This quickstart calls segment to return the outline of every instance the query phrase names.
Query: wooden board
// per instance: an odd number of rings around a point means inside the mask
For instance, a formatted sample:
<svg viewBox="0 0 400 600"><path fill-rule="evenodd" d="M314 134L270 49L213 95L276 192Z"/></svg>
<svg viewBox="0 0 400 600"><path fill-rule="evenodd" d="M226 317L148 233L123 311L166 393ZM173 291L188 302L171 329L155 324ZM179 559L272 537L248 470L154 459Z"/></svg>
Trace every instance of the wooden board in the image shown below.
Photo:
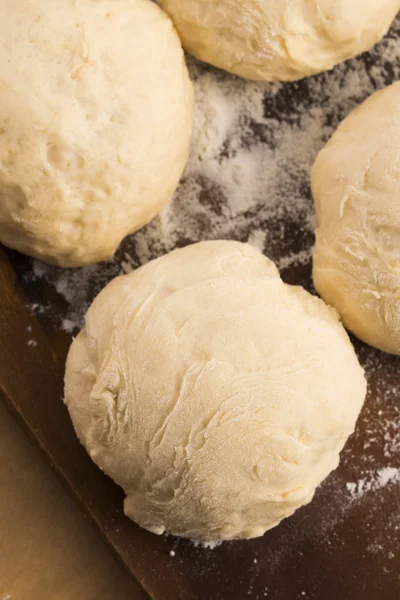
<svg viewBox="0 0 400 600"><path fill-rule="evenodd" d="M44 277L33 277L34 261L11 251L0 248L0 395L43 452L46 458L97 527L102 537L153 600L264 600L398 600L400 593L400 488L395 475L400 466L399 407L400 377L399 360L355 342L360 359L366 368L369 382L368 398L355 434L346 446L340 466L317 491L314 501L260 539L226 543L214 549L199 548L187 541L164 536L158 537L143 530L123 516L123 492L93 464L76 438L62 399L64 363L71 337L57 326L57 319L65 313L67 302ZM258 219L257 226L266 228L270 233L265 251L275 259L310 247L313 239L291 215L283 211L281 223ZM297 106L303 102L313 109L308 82L285 86L265 103L265 112L288 120L298 117ZM310 263L282 270L284 279L291 283L301 283L311 289ZM257 211L249 211L246 229L232 221L224 236L245 240L251 231ZM387 70L387 82L396 75L393 65L386 66L378 51L357 64L367 72L373 61L379 69ZM343 110L327 112L331 124L337 122L351 106L347 103ZM208 198L207 210L218 219L220 209L212 198ZM298 187L311 201L306 174ZM52 307L42 314L32 310L32 303ZM209 237L204 217L198 239ZM193 241L182 233L179 240L180 245ZM371 78L371 89L362 90L363 96L373 90L374 83ZM254 128L255 135L261 135L260 129ZM128 240L120 252L122 258ZM392 35L398 34L399 24Z"/></svg>

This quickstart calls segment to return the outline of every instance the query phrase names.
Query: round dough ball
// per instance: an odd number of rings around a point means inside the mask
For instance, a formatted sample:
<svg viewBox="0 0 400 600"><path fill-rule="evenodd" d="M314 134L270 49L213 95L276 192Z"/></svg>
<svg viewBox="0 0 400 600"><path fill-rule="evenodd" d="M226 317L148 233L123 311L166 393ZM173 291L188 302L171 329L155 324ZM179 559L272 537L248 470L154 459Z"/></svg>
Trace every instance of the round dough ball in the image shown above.
<svg viewBox="0 0 400 600"><path fill-rule="evenodd" d="M170 14L181 37L184 47L196 57L235 74L252 80L283 81L297 80L330 69L338 63L368 50L383 37L400 7L400 0L217 0L159 0L159 4Z"/></svg>
<svg viewBox="0 0 400 600"><path fill-rule="evenodd" d="M400 354L400 94L400 82L374 94L346 118L328 143L318 156L312 171L312 187L315 200L319 227L316 233L316 244L314 252L314 280L316 289L326 302L337 308L346 327L367 343L390 353Z"/></svg>
<svg viewBox="0 0 400 600"><path fill-rule="evenodd" d="M20 251L63 266L78 266L111 257L123 238L152 219L170 198L178 182L187 159L191 124L193 93L179 39L169 18L154 4L148 0L1 0L0 30L1 45L0 60L0 242Z"/></svg>
<svg viewBox="0 0 400 600"><path fill-rule="evenodd" d="M284 285L274 264L253 247L234 241L202 242L171 253L111 282L99 295L87 313L85 327L72 344L67 361L65 397L77 433L95 462L126 490L125 513L143 527L159 535L165 531L197 540L217 540L255 537L263 534L312 498L317 486L339 462L339 452L353 430L365 396L366 382L351 343L334 310L301 288Z"/></svg>

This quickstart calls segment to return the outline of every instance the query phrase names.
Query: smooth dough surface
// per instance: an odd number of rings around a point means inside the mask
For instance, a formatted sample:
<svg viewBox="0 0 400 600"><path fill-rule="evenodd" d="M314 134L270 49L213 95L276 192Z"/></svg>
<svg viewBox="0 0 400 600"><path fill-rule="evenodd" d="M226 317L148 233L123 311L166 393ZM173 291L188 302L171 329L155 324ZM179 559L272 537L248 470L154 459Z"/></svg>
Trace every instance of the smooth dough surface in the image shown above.
<svg viewBox="0 0 400 600"><path fill-rule="evenodd" d="M160 4L172 17L186 49L195 56L218 67L243 77L255 80L278 81L296 80L330 69L338 63L368 50L383 37L400 7L400 0L192 0L158 0Z"/></svg>
<svg viewBox="0 0 400 600"><path fill-rule="evenodd" d="M75 266L98 261L112 256L123 238L146 223L157 214L172 195L187 160L191 123L193 91L188 75L180 42L169 18L150 0L0 0L0 242L20 251L63 266Z"/></svg>
<svg viewBox="0 0 400 600"><path fill-rule="evenodd" d="M345 325L360 338L373 346L394 354L400 354L400 83L396 83L371 96L344 120L328 143L318 156L312 170L312 188L315 200L319 226L316 233L313 274L316 288L326 302L337 308Z"/></svg>
<svg viewBox="0 0 400 600"><path fill-rule="evenodd" d="M129 274L113 280L97 297L86 315L86 325L72 344L66 365L65 398L77 433L93 460L125 490L125 513L144 528L161 535L164 531L198 540L215 540L258 537L312 499L315 489L338 463L341 449L354 428L366 391L365 379L352 346L336 312L302 288L284 285L274 264L253 247L232 241L203 242L175 251Z"/></svg>

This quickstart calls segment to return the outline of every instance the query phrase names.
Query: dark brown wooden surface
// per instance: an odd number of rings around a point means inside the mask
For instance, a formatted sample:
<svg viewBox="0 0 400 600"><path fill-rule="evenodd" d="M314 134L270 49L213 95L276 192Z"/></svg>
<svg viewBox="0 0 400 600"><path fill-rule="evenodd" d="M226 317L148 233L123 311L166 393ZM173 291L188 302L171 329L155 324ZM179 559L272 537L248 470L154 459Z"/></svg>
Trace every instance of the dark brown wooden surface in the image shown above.
<svg viewBox="0 0 400 600"><path fill-rule="evenodd" d="M154 600L319 600L400 600L400 485L394 481L385 486L376 484L375 474L385 467L400 468L400 359L380 353L355 341L360 360L366 368L369 386L368 398L354 434L342 454L341 465L318 490L313 502L264 536L256 540L226 543L212 550L196 547L191 542L147 533L123 516L123 492L94 465L76 438L66 409L62 401L64 364L71 337L58 326L66 311L66 301L44 277L33 277L33 260L0 247L0 396L41 449L46 458L97 527L101 535L133 576ZM324 125L332 129L349 110L377 87L400 77L399 61L389 62L386 57L400 30L399 20L387 40L385 54L379 49L341 68L344 90L350 74L360 71L360 81L365 82L358 96L343 92L343 97L332 98L328 92L329 73L318 78L320 94L316 94L311 80L285 86L265 97L265 114L295 125L301 121L301 110L324 110ZM192 215L199 231L189 240L181 215L186 209L176 202L176 227L179 245L209 237L208 219L222 226L217 235L246 241L253 227L270 232L264 250L273 260L310 247L313 241L309 227L304 226L308 215L294 215L282 205L281 221L277 223L259 203L246 213L246 221L232 219L227 226L221 217L220 196L215 200L209 189L204 212ZM288 283L300 283L311 289L310 264L282 270L282 276ZM296 193L307 198L312 207L306 169L302 174L294 170ZM274 139L266 123L251 125L258 142L273 145ZM374 484L362 497L354 499L345 484L362 480ZM119 272L118 259L114 265L105 266L105 281ZM119 255L121 259L125 247L135 257L135 244L127 240ZM32 303L47 305L44 314L32 310ZM286 177L293 176L289 162L282 170ZM56 270L46 270L50 281ZM153 254L168 250L160 245ZM89 302L99 289L93 289ZM38 345L27 345L32 338ZM377 83L372 73L380 74Z"/></svg>

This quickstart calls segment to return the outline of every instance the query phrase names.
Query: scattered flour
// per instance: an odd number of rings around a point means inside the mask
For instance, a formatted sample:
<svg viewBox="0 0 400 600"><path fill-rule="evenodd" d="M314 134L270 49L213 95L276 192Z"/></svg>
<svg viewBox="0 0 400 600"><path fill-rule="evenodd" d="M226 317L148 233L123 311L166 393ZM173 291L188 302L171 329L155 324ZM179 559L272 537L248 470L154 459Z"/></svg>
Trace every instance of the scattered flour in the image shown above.
<svg viewBox="0 0 400 600"><path fill-rule="evenodd" d="M66 318L62 320L61 327L63 330L69 333L72 333L76 327L76 322L73 321L73 320Z"/></svg>
<svg viewBox="0 0 400 600"><path fill-rule="evenodd" d="M375 472L371 472L365 477L355 482L348 482L346 485L347 489L352 497L355 500L363 497L366 493L379 490L391 484L400 483L400 468L388 467L384 467Z"/></svg>
<svg viewBox="0 0 400 600"><path fill-rule="evenodd" d="M213 550L219 546L224 542L220 541L215 541L203 542L193 541L193 546L198 547L205 549Z"/></svg>

